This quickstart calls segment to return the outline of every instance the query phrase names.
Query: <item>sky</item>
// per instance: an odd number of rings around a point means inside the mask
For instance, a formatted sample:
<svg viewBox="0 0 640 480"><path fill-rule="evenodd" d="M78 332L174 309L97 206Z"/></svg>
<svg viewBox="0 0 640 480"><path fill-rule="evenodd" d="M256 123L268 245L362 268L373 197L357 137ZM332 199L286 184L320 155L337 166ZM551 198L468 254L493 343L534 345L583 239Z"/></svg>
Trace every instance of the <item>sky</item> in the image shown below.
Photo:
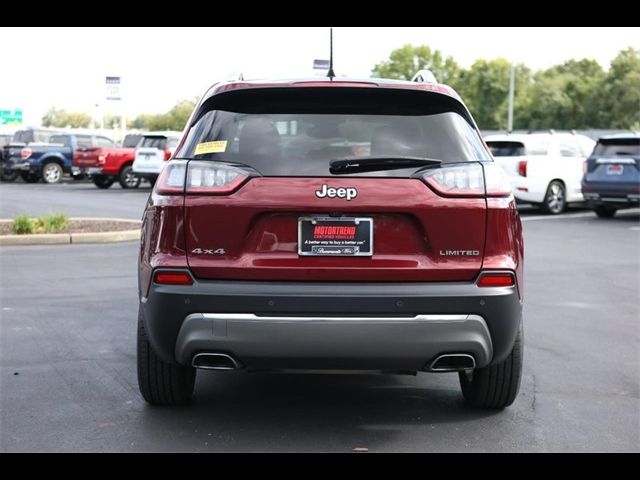
<svg viewBox="0 0 640 480"><path fill-rule="evenodd" d="M143 113L164 113L180 100L201 96L212 83L228 79L240 72L247 78L284 78L313 76L312 60L328 58L329 27L53 27L49 28L0 27L2 65L12 67L0 75L0 110L22 108L26 125L38 125L43 114L53 106L74 111L84 111L98 117L101 112L124 113L130 117ZM462 66L468 67L477 59L503 57L536 69L545 68L572 58L594 58L606 68L619 51L630 46L640 47L640 27L334 27L334 56L337 75L368 77L374 64L388 58L392 50L406 44L427 45L455 58ZM121 76L123 102L105 101L105 76Z"/></svg>

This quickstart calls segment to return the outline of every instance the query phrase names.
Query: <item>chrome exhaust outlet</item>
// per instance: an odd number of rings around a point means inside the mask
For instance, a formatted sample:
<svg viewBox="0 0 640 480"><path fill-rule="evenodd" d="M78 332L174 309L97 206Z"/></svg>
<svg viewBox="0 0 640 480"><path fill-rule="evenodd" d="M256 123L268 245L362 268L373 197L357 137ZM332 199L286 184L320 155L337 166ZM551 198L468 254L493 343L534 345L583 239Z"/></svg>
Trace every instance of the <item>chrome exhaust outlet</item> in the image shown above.
<svg viewBox="0 0 640 480"><path fill-rule="evenodd" d="M234 370L242 368L240 365L235 359L229 355L221 353L199 353L194 356L192 360L192 366L199 369L206 370Z"/></svg>
<svg viewBox="0 0 640 480"><path fill-rule="evenodd" d="M451 372L468 370L476 368L476 362L474 356L467 354L445 354L437 357L431 364L428 370L432 372Z"/></svg>

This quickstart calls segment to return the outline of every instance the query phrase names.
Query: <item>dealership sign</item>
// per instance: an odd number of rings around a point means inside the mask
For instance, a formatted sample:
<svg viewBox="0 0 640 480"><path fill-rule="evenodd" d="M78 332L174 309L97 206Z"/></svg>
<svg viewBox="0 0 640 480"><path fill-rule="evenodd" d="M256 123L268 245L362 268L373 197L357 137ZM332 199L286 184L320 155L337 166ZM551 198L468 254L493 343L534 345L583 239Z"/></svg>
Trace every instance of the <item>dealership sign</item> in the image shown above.
<svg viewBox="0 0 640 480"><path fill-rule="evenodd" d="M117 76L106 76L106 100L122 100L120 88L121 86L121 77Z"/></svg>
<svg viewBox="0 0 640 480"><path fill-rule="evenodd" d="M15 109L13 110L0 110L0 126L21 126L23 123L23 113L22 109Z"/></svg>

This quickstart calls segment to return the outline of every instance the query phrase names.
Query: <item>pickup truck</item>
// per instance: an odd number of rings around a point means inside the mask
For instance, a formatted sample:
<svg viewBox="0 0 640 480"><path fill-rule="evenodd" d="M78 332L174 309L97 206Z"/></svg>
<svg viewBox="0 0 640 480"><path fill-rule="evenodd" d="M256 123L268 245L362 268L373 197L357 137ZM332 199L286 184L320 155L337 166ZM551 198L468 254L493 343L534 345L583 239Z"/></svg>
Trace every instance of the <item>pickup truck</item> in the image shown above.
<svg viewBox="0 0 640 480"><path fill-rule="evenodd" d="M98 146L114 146L113 142L106 137L90 135L70 134L57 134L50 137L48 143L30 143L25 146L9 146L5 169L17 171L26 183L35 183L42 179L46 183L52 184L60 182L65 174L69 174L76 178L82 176L82 172L73 166L74 151L91 148Z"/></svg>
<svg viewBox="0 0 640 480"><path fill-rule="evenodd" d="M93 182L98 188L107 189L117 180L124 189L138 188L142 179L134 174L132 168L136 147L143 136L138 134L127 134L121 146L99 147L75 150L73 162L74 167L91 178Z"/></svg>
<svg viewBox="0 0 640 480"><path fill-rule="evenodd" d="M14 170L8 162L10 156L20 157L22 148L29 146L36 143L49 143L51 136L66 133L62 130L47 128L25 128L15 132L9 140L2 143L2 153L0 156L0 180L7 182L14 182L22 172L19 170Z"/></svg>

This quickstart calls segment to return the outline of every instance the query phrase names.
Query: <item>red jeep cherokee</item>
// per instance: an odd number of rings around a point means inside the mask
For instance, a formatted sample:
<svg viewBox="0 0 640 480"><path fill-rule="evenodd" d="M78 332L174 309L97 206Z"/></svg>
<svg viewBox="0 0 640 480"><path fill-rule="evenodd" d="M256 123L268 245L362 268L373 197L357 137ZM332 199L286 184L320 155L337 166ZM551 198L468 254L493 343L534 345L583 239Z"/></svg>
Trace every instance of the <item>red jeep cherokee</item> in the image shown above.
<svg viewBox="0 0 640 480"><path fill-rule="evenodd" d="M226 83L214 85L197 105L173 158L166 164L152 192L143 219L139 269L138 372L141 395L152 404L180 404L192 397L196 369L264 371L303 370L363 370L387 373L458 372L463 394L469 406L500 409L513 403L518 391L522 365L523 242L520 222L509 183L489 153L467 108L453 90L441 84L374 80L316 79L307 81Z"/></svg>

